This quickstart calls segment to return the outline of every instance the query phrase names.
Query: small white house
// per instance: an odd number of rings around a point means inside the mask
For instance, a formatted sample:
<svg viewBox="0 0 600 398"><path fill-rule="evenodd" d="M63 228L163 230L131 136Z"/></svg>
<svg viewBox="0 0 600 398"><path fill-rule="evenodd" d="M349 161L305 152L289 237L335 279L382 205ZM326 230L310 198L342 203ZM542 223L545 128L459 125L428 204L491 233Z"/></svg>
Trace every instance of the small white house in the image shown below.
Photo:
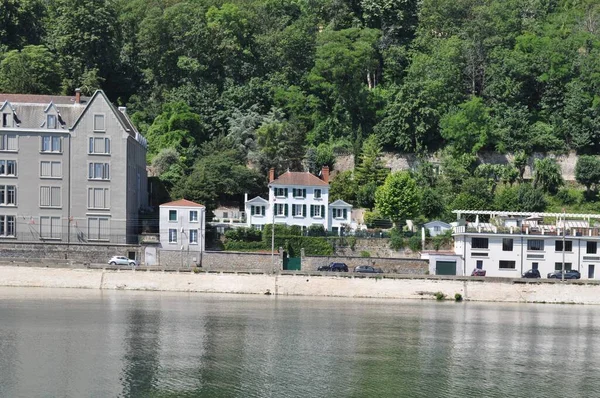
<svg viewBox="0 0 600 398"><path fill-rule="evenodd" d="M429 235L433 237L442 234L447 231L451 230L452 226L449 224L442 221L436 220L424 224L424 228L425 228L429 231Z"/></svg>
<svg viewBox="0 0 600 398"><path fill-rule="evenodd" d="M179 251L193 254L205 251L205 206L185 199L182 199L160 205L160 236L161 250L170 251Z"/></svg>
<svg viewBox="0 0 600 398"><path fill-rule="evenodd" d="M340 235L341 235L349 229L353 229L352 222L352 205L351 205L339 199L329 204L330 209L329 216L329 224L331 227L331 231Z"/></svg>

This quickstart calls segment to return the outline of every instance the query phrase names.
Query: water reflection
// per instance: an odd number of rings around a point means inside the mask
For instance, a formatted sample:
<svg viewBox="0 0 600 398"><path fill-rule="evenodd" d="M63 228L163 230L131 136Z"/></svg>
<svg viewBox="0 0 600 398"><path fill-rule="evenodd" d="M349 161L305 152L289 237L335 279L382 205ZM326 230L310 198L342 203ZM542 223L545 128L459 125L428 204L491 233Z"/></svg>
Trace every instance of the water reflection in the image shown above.
<svg viewBox="0 0 600 398"><path fill-rule="evenodd" d="M0 289L0 396L17 397L57 396L188 397L433 397L504 397L509 396L552 397L599 396L600 386L597 377L600 362L596 347L600 341L598 307L427 302L256 297L30 289Z"/></svg>

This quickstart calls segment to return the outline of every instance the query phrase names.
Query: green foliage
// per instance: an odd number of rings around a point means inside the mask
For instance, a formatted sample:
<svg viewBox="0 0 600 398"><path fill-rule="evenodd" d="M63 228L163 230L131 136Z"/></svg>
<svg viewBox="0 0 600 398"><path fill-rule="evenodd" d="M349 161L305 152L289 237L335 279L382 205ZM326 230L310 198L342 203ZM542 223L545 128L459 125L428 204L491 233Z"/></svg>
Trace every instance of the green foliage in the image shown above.
<svg viewBox="0 0 600 398"><path fill-rule="evenodd" d="M420 236L414 235L408 239L408 247L414 252L418 252L422 250L422 241Z"/></svg>
<svg viewBox="0 0 600 398"><path fill-rule="evenodd" d="M564 184L561 173L560 167L555 159L547 157L540 159L536 159L534 163L534 174L533 185L535 188L539 188L546 192L554 194L558 191L559 187Z"/></svg>
<svg viewBox="0 0 600 398"><path fill-rule="evenodd" d="M435 294L434 292L434 298L435 296L436 300L441 301L445 300L446 296L444 293L440 292L436 292Z"/></svg>
<svg viewBox="0 0 600 398"><path fill-rule="evenodd" d="M335 176L330 182L329 198L332 202L339 199L346 201L347 203L354 204L356 203L356 192L358 188L354 179L352 171L348 171L338 172Z"/></svg>
<svg viewBox="0 0 600 398"><path fill-rule="evenodd" d="M390 248L394 250L399 250L405 247L404 235L403 235L402 231L397 229L398 228L393 228L390 232L390 238L389 240Z"/></svg>
<svg viewBox="0 0 600 398"><path fill-rule="evenodd" d="M375 197L377 210L381 215L390 219L395 223L403 222L414 217L418 214L420 201L417 187L413 178L406 172L396 172L388 175L384 184L377 189Z"/></svg>
<svg viewBox="0 0 600 398"><path fill-rule="evenodd" d="M456 302L461 302L463 299L462 295L459 293L455 293L454 298Z"/></svg>
<svg viewBox="0 0 600 398"><path fill-rule="evenodd" d="M245 241L227 240L224 244L224 250L229 251L239 251L243 252L250 251L263 251L271 249L269 244L268 248L261 240L260 242L252 241L247 242Z"/></svg>
<svg viewBox="0 0 600 398"><path fill-rule="evenodd" d="M249 242L257 242L262 241L262 233L259 229L240 227L242 228L236 228L225 231L225 238L228 240L240 241Z"/></svg>
<svg viewBox="0 0 600 398"><path fill-rule="evenodd" d="M575 171L575 177L578 182L586 187L586 190L589 192L592 188L596 188L600 182L600 159L594 156L581 155L578 159L576 164Z"/></svg>
<svg viewBox="0 0 600 398"><path fill-rule="evenodd" d="M45 46L39 45L30 45L24 47L21 51L17 50L9 51L0 58L0 92L13 93L52 94L56 93L60 87L60 76L57 71L58 67L54 56Z"/></svg>
<svg viewBox="0 0 600 398"><path fill-rule="evenodd" d="M370 252L366 251L361 251L360 253L360 257L364 258L368 258L372 256L371 255Z"/></svg>
<svg viewBox="0 0 600 398"><path fill-rule="evenodd" d="M357 241L356 237L352 236L349 236L347 239L348 246L354 251L356 246Z"/></svg>
<svg viewBox="0 0 600 398"><path fill-rule="evenodd" d="M491 136L492 125L491 124L490 109L486 107L482 99L478 97L473 97L462 104L455 110L448 113L440 120L441 132L442 137L448 142L457 153L476 153L483 148L491 144L492 137Z"/></svg>

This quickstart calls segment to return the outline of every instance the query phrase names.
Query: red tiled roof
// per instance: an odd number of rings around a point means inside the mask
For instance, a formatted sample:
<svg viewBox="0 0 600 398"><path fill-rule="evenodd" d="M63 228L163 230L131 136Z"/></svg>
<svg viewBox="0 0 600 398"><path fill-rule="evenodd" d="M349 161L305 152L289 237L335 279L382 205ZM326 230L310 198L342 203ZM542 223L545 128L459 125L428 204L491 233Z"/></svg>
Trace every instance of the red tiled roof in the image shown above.
<svg viewBox="0 0 600 398"><path fill-rule="evenodd" d="M7 100L12 103L31 103L48 104L52 102L56 104L66 105L75 103L75 96L67 96L45 95L23 94L16 94L0 93L0 104ZM81 103L87 103L88 97L81 96Z"/></svg>
<svg viewBox="0 0 600 398"><path fill-rule="evenodd" d="M206 207L202 205L186 199L181 199L179 200L170 202L162 204L159 206L176 207Z"/></svg>
<svg viewBox="0 0 600 398"><path fill-rule="evenodd" d="M271 182L271 184L280 185L288 185L311 186L328 186L329 184L325 182L316 176L308 172L289 172L289 171L277 177L278 178Z"/></svg>

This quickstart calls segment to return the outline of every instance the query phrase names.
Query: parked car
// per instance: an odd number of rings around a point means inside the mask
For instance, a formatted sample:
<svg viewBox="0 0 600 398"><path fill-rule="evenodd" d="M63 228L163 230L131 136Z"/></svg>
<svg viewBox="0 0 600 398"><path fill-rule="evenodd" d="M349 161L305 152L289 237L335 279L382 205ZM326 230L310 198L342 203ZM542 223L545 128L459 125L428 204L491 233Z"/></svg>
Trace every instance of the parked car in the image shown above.
<svg viewBox="0 0 600 398"><path fill-rule="evenodd" d="M348 272L348 266L344 263L337 263L333 262L328 265L318 267L317 271L323 271L342 272Z"/></svg>
<svg viewBox="0 0 600 398"><path fill-rule="evenodd" d="M481 269L477 268L476 268L472 271L471 276L486 276L486 270Z"/></svg>
<svg viewBox="0 0 600 398"><path fill-rule="evenodd" d="M580 279L581 277L580 273L576 270L567 270L564 275L564 279ZM550 273L546 276L550 279L562 279L562 271L556 271L554 272Z"/></svg>
<svg viewBox="0 0 600 398"><path fill-rule="evenodd" d="M383 273L383 271L381 269L366 265L361 265L354 268L354 272L361 273Z"/></svg>
<svg viewBox="0 0 600 398"><path fill-rule="evenodd" d="M108 262L109 265L125 265L136 266L138 265L137 261L124 256L113 256Z"/></svg>
<svg viewBox="0 0 600 398"><path fill-rule="evenodd" d="M522 278L541 278L541 274L540 274L539 270L535 269L530 269L522 275Z"/></svg>

